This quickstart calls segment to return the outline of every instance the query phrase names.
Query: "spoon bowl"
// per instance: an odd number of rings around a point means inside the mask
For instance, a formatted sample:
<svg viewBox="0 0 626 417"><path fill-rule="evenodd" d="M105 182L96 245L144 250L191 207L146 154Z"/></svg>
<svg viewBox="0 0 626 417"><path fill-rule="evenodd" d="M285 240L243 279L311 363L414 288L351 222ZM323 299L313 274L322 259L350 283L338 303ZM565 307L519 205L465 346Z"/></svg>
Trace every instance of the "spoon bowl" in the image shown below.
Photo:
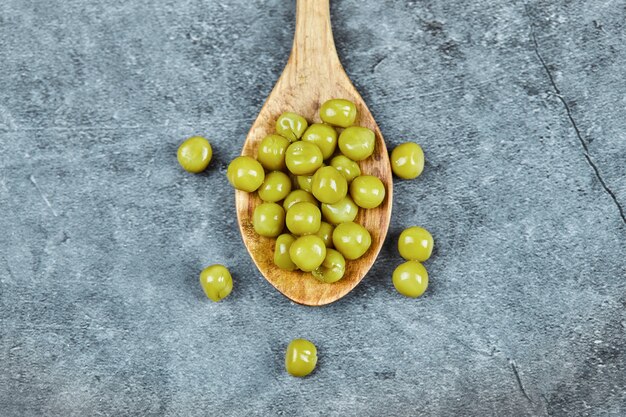
<svg viewBox="0 0 626 417"><path fill-rule="evenodd" d="M309 123L320 123L319 109L327 99L342 98L354 102L358 113L355 125L367 127L375 133L375 150L373 155L358 163L363 175L372 175L381 179L386 189L385 199L379 207L367 210L361 209L355 221L364 226L371 233L372 243L370 248L359 260L347 261L344 277L336 283L329 284L318 281L309 273L298 271L286 271L279 268L273 262L275 240L257 235L252 225L253 211L262 202L256 193L236 191L236 206L239 226L244 243L254 262L264 277L279 291L290 299L300 304L315 306L331 303L346 295L359 283L372 266L384 242L390 221L392 202L392 177L388 154L383 137L370 111L344 71L336 52L330 23L329 0L297 0L296 27L292 50L286 67L266 101L248 134L242 150L242 155L256 157L258 145L265 136L274 133L276 119L285 111L295 112L306 118Z"/></svg>

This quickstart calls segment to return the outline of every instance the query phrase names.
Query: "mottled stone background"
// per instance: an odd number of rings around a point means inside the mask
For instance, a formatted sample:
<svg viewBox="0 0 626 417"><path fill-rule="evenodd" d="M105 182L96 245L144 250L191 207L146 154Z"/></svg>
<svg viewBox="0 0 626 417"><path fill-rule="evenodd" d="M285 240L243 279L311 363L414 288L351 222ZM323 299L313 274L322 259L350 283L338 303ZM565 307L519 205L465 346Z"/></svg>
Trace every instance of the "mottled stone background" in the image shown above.
<svg viewBox="0 0 626 417"><path fill-rule="evenodd" d="M409 139L421 142L428 159L424 174L415 181L396 181L393 219L388 240L374 268L349 296L326 308L307 308L290 303L263 279L244 250L235 222L234 193L225 180L226 164L239 153L246 133L287 60L294 27L295 1L125 0L1 0L0 5L0 416L387 416L431 415L452 416L626 416L626 1L565 0L464 2L459 0L389 1L332 0L332 19L340 58L378 121L390 147ZM432 282L425 296L417 300L399 297L390 282L391 271L400 261L394 242L402 228L416 224L432 230L437 250L426 264ZM180 141L194 133L208 136L215 147L212 169L197 177L181 171L174 154ZM315 374L305 379L292 379L283 370L283 350L293 337L311 338L318 346L321 360ZM207 301L196 280L200 269L211 263L227 263L236 279L232 296L217 305Z"/></svg>

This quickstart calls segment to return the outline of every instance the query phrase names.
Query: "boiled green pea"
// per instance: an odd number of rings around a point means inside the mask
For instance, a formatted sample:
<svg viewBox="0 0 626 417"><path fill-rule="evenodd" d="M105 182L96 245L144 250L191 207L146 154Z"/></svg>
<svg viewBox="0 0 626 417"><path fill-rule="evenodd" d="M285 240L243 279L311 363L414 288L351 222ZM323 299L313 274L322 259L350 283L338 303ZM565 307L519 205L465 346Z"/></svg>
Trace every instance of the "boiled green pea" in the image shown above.
<svg viewBox="0 0 626 417"><path fill-rule="evenodd" d="M398 292L405 296L415 298L420 296L424 293L428 286L428 275L427 271L421 263L417 261L407 261L396 268L393 273L392 278L394 286Z"/></svg>
<svg viewBox="0 0 626 417"><path fill-rule="evenodd" d="M306 191L310 193L312 190L312 180L313 176L311 175L306 176L304 175L299 175L301 176L296 176L296 182L299 188L300 189Z"/></svg>
<svg viewBox="0 0 626 417"><path fill-rule="evenodd" d="M286 211L293 205L300 202L308 202L317 205L319 204L313 195L309 192L300 189L291 191L289 195L284 199L283 203L283 207Z"/></svg>
<svg viewBox="0 0 626 417"><path fill-rule="evenodd" d="M275 203L262 203L255 208L253 215L253 225L254 229L259 235L267 237L275 237L281 234L284 227L285 219L285 213L283 208L279 205Z"/></svg>
<svg viewBox="0 0 626 417"><path fill-rule="evenodd" d="M330 165L337 169L346 179L348 183L358 176L362 174L358 164L354 161L343 155L337 155L330 161Z"/></svg>
<svg viewBox="0 0 626 417"><path fill-rule="evenodd" d="M355 104L349 100L341 99L331 99L323 103L320 109L320 117L324 122L335 126L346 127L352 126L356 120L357 112Z"/></svg>
<svg viewBox="0 0 626 417"><path fill-rule="evenodd" d="M406 229L401 233L398 242L398 249L401 256L402 257L407 260L416 260L422 262L430 258L434 245L434 241L432 235L425 229L421 227L415 226Z"/></svg>
<svg viewBox="0 0 626 417"><path fill-rule="evenodd" d="M333 242L335 249L339 251L346 259L353 260L357 259L364 255L371 246L371 235L362 225L352 222L338 224L333 232Z"/></svg>
<svg viewBox="0 0 626 417"><path fill-rule="evenodd" d="M200 275L200 284L206 296L213 301L217 302L229 295L231 293L233 285L233 281L230 273L226 267L222 265L216 264L208 267L203 270Z"/></svg>
<svg viewBox="0 0 626 417"><path fill-rule="evenodd" d="M355 161L360 161L365 159L374 153L375 141L375 135L373 131L364 127L353 126L345 129L340 135L338 141L339 148L342 154Z"/></svg>
<svg viewBox="0 0 626 417"><path fill-rule="evenodd" d="M313 276L319 280L326 283L332 283L341 279L345 272L345 259L341 253L333 249L327 249L326 257L321 265L312 272Z"/></svg>
<svg viewBox="0 0 626 417"><path fill-rule="evenodd" d="M289 112L285 112L278 117L276 124L276 132L290 141L293 142L299 139L307 128L308 124L306 120L301 116L295 113Z"/></svg>
<svg viewBox="0 0 626 417"><path fill-rule="evenodd" d="M391 154L391 164L394 174L399 177L405 179L414 179L422 173L424 166L424 154L422 148L417 144L412 142L408 142L395 147Z"/></svg>
<svg viewBox="0 0 626 417"><path fill-rule="evenodd" d="M332 166L326 166L317 170L312 179L312 194L321 202L331 204L336 203L346 196L348 188L347 182L344 176Z"/></svg>
<svg viewBox="0 0 626 417"><path fill-rule="evenodd" d="M199 136L194 136L183 142L178 149L177 156L178 161L185 170L192 173L199 173L205 170L212 158L212 148L207 139Z"/></svg>
<svg viewBox="0 0 626 417"><path fill-rule="evenodd" d="M308 235L297 238L292 244L289 250L291 260L303 271L311 272L322 264L326 255L326 247L322 239L315 235Z"/></svg>
<svg viewBox="0 0 626 417"><path fill-rule="evenodd" d="M296 238L289 234L280 234L275 243L274 260L274 264L280 268L284 270L292 271L298 269L291 259L289 254L289 250L292 244L296 239Z"/></svg>
<svg viewBox="0 0 626 417"><path fill-rule="evenodd" d="M333 127L325 124L317 123L308 127L302 137L302 141L309 142L317 146L321 151L324 159L328 159L334 153L337 143L337 132Z"/></svg>
<svg viewBox="0 0 626 417"><path fill-rule="evenodd" d="M336 225L342 223L354 221L358 213L358 207L354 202L350 196L347 196L335 204L321 204L321 211L325 220L332 224Z"/></svg>
<svg viewBox="0 0 626 417"><path fill-rule="evenodd" d="M296 377L303 377L311 373L315 369L317 362L317 350L314 344L307 340L303 339L295 339L288 344L285 356L285 366L288 373Z"/></svg>
<svg viewBox="0 0 626 417"><path fill-rule="evenodd" d="M285 162L285 154L290 142L285 137L273 134L264 138L259 145L257 153L257 159L266 170L271 171L285 170L286 167Z"/></svg>
<svg viewBox="0 0 626 417"><path fill-rule="evenodd" d="M334 229L333 225L330 224L326 222L322 221L320 225L320 227L316 235L321 238L324 242L326 247L331 249L333 245L332 240L332 234Z"/></svg>
<svg viewBox="0 0 626 417"><path fill-rule="evenodd" d="M354 179L350 185L350 194L355 203L360 207L368 209L378 207L384 199L385 195L385 188L381 180L375 176L363 175L365 176L360 176Z"/></svg>
<svg viewBox="0 0 626 417"><path fill-rule="evenodd" d="M253 158L248 156L241 156L234 159L229 165L227 171L227 177L229 181L236 189L249 192L252 192L258 189L263 183L265 176L264 170L260 163Z"/></svg>
<svg viewBox="0 0 626 417"><path fill-rule="evenodd" d="M316 170L322 166L323 158L321 151L316 145L308 142L297 141L293 143L287 148L285 160L287 168L295 175L312 175Z"/></svg>
<svg viewBox="0 0 626 417"><path fill-rule="evenodd" d="M264 182L258 190L259 197L266 202L277 202L287 197L291 190L291 180L287 174L279 171L275 171L266 175Z"/></svg>
<svg viewBox="0 0 626 417"><path fill-rule="evenodd" d="M318 232L321 224L321 213L319 208L314 204L306 202L301 202L293 205L287 210L286 217L286 223L287 227L293 234L300 235L313 234Z"/></svg>

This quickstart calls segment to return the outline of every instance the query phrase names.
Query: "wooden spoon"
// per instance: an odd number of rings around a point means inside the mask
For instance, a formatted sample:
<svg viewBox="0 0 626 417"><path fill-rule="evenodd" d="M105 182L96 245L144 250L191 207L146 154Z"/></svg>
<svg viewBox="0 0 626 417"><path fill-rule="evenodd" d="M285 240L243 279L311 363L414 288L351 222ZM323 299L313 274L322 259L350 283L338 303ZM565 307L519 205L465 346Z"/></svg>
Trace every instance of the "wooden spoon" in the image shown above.
<svg viewBox="0 0 626 417"><path fill-rule="evenodd" d="M329 0L297 0L296 27L292 50L287 65L249 131L241 154L256 157L257 146L265 136L274 133L276 120L281 113L288 111L300 114L310 122L320 122L319 109L322 103L331 98L344 98L356 103L358 114L355 124L372 129L376 134L375 152L371 157L359 163L362 174L374 175L381 179L386 188L386 198L378 208L366 210L361 209L356 220L370 232L372 239L372 246L365 255L357 260L346 262L345 276L336 283L329 284L318 281L311 274L299 271L289 272L276 267L273 262L275 240L257 235L252 227L253 209L262 202L256 194L236 190L236 206L239 225L243 240L253 260L263 275L276 289L295 302L306 305L317 306L333 302L344 296L358 284L372 266L382 246L389 226L392 204L392 175L386 146L378 126L363 100L350 81L339 60L335 47L330 23Z"/></svg>

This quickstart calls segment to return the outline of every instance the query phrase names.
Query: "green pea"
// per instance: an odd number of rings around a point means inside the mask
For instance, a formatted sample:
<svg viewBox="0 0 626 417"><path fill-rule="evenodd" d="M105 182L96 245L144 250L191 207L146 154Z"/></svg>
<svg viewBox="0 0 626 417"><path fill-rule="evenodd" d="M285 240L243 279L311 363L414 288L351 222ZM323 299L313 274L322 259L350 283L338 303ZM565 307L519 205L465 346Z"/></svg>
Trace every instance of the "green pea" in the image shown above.
<svg viewBox="0 0 626 417"><path fill-rule="evenodd" d="M374 153L375 141L375 135L373 131L364 127L353 126L345 129L340 135L338 141L339 148L342 154L355 161L360 161L365 159Z"/></svg>
<svg viewBox="0 0 626 417"><path fill-rule="evenodd" d="M322 239L315 235L306 235L298 238L293 242L289 250L290 257L296 266L303 271L311 272L322 264L326 255L326 247Z"/></svg>
<svg viewBox="0 0 626 417"><path fill-rule="evenodd" d="M295 175L312 175L316 170L322 166L323 158L321 151L316 145L308 142L297 141L293 143L287 148L285 160L288 170Z"/></svg>
<svg viewBox="0 0 626 417"><path fill-rule="evenodd" d="M231 274L225 266L217 264L208 267L203 270L200 275L200 284L206 296L213 301L217 302L226 297L231 293L233 285Z"/></svg>
<svg viewBox="0 0 626 417"><path fill-rule="evenodd" d="M293 205L287 210L286 217L286 224L288 229L294 234L299 235L314 234L318 232L321 224L321 213L319 208L314 204L306 202L301 202Z"/></svg>
<svg viewBox="0 0 626 417"><path fill-rule="evenodd" d="M234 159L229 165L227 171L227 177L229 181L236 189L249 192L252 192L258 189L264 181L265 175L263 168L259 162L248 156L241 156Z"/></svg>
<svg viewBox="0 0 626 417"><path fill-rule="evenodd" d="M258 190L259 197L266 202L277 202L287 197L291 190L291 180L287 174L279 171L275 171L266 175L264 182Z"/></svg>
<svg viewBox="0 0 626 417"><path fill-rule="evenodd" d="M345 272L345 259L341 253L333 249L327 249L326 257L321 265L312 272L312 275L319 280L326 283L333 283L341 279Z"/></svg>
<svg viewBox="0 0 626 417"><path fill-rule="evenodd" d="M284 270L292 271L298 269L291 259L289 254L289 250L292 244L296 239L292 235L288 234L282 234L278 236L275 244L274 259L275 265Z"/></svg>
<svg viewBox="0 0 626 417"><path fill-rule="evenodd" d="M308 175L310 176L296 176L296 180L297 184L300 189L308 192L312 192L312 181L313 175Z"/></svg>
<svg viewBox="0 0 626 417"><path fill-rule="evenodd" d="M290 142L285 138L275 134L267 136L260 142L257 152L257 159L266 170L273 171L285 170L286 167L285 162L285 154Z"/></svg>
<svg viewBox="0 0 626 417"><path fill-rule="evenodd" d="M336 225L342 223L354 221L358 213L358 207L354 202L350 196L347 196L335 204L321 204L321 211L325 220L332 224Z"/></svg>
<svg viewBox="0 0 626 417"><path fill-rule="evenodd" d="M358 164L354 161L343 155L338 155L333 158L330 162L330 166L332 166L338 170L346 179L348 183L358 176L362 174Z"/></svg>
<svg viewBox="0 0 626 417"><path fill-rule="evenodd" d="M381 180L375 176L363 175L365 176L360 176L354 179L350 185L350 194L355 203L360 207L368 209L378 207L384 199L385 195L385 188Z"/></svg>
<svg viewBox="0 0 626 417"><path fill-rule="evenodd" d="M284 227L285 219L285 213L283 208L279 205L275 203L262 203L255 208L253 215L253 225L254 229L259 235L267 237L275 237L281 234Z"/></svg>
<svg viewBox="0 0 626 417"><path fill-rule="evenodd" d="M295 113L289 112L285 112L278 117L276 124L276 132L290 141L293 142L299 139L307 128L308 124L306 120L301 116Z"/></svg>
<svg viewBox="0 0 626 417"><path fill-rule="evenodd" d="M434 245L434 241L432 235L426 229L416 226L405 229L401 234L398 241L398 249L401 256L402 257L407 260L416 260L422 262L430 258Z"/></svg>
<svg viewBox="0 0 626 417"><path fill-rule="evenodd" d="M304 339L295 339L288 344L285 356L285 366L288 373L293 376L298 377L303 377L308 375L314 370L317 363L317 349L313 343Z"/></svg>
<svg viewBox="0 0 626 417"><path fill-rule="evenodd" d="M416 298L422 295L428 287L428 273L424 266L419 261L408 261L398 266L393 272L392 279L394 286L399 293L408 297Z"/></svg>
<svg viewBox="0 0 626 417"><path fill-rule="evenodd" d="M424 154L422 149L418 144L411 142L407 142L395 147L391 154L391 164L394 174L399 177L405 179L414 179L422 173L424 166Z"/></svg>
<svg viewBox="0 0 626 417"><path fill-rule="evenodd" d="M322 152L323 158L326 159L330 158L335 151L337 143L337 132L333 127L325 124L315 123L308 127L302 137L302 141L309 142L319 147Z"/></svg>
<svg viewBox="0 0 626 417"><path fill-rule="evenodd" d="M316 232L316 236L320 237L324 242L325 246L328 248L332 248L333 244L332 241L332 235L334 228L331 224L322 221L320 225L320 227L317 233Z"/></svg>
<svg viewBox="0 0 626 417"><path fill-rule="evenodd" d="M321 202L331 204L336 203L346 196L348 188L347 182L344 176L332 166L326 166L317 170L312 179L312 194Z"/></svg>
<svg viewBox="0 0 626 417"><path fill-rule="evenodd" d="M205 170L212 158L212 148L207 139L199 136L194 136L183 142L178 149L177 156L178 161L185 170L192 173L199 173Z"/></svg>
<svg viewBox="0 0 626 417"><path fill-rule="evenodd" d="M354 260L359 258L367 252L371 245L371 237L369 232L362 226L353 222L348 222L337 225L333 233L333 242L335 249L339 251L347 260Z"/></svg>
<svg viewBox="0 0 626 417"><path fill-rule="evenodd" d="M336 126L344 127L345 128L353 125L356 119L357 113L356 107L353 102L343 99L332 99L323 103L320 109L320 118L326 123Z"/></svg>
<svg viewBox="0 0 626 417"><path fill-rule="evenodd" d="M294 190L283 200L283 207L286 211L292 206L297 203L302 202L308 202L317 205L319 204L313 195L309 192L302 190Z"/></svg>

